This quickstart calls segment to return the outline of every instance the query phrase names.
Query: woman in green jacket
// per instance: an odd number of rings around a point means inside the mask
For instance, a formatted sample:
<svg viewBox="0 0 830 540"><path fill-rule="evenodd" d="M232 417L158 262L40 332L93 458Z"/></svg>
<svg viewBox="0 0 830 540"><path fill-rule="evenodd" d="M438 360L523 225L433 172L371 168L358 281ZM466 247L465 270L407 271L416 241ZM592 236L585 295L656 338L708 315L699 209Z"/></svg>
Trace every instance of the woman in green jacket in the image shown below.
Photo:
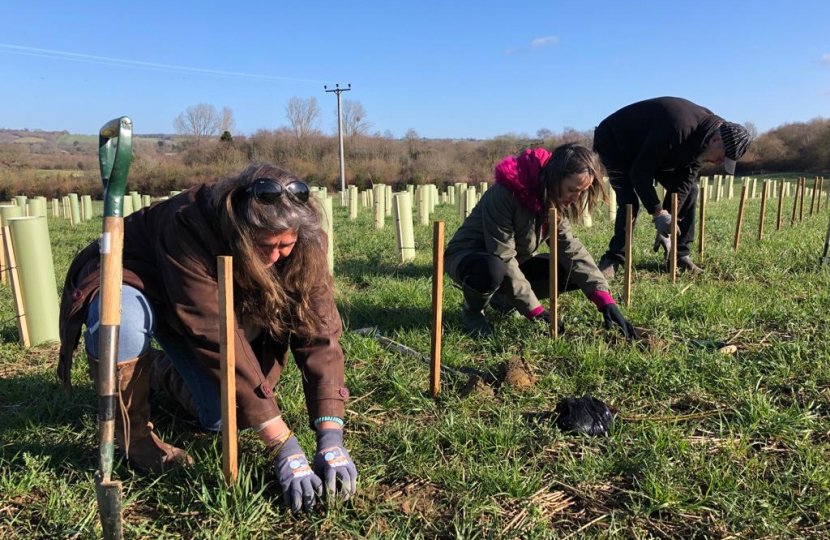
<svg viewBox="0 0 830 540"><path fill-rule="evenodd" d="M508 157L495 167L495 185L488 189L450 241L445 253L448 274L463 290L462 321L467 332L478 335L490 335L493 329L484 316L486 306L505 312L514 310L530 320L550 323L550 314L539 301L549 296L549 256L534 254L548 238L547 215L550 208L556 207L560 216L557 246L559 258L559 292L580 288L602 313L607 329L618 326L626 337L636 337L636 332L617 307L609 291L608 283L581 242L572 235L568 217L576 219L586 207L591 212L605 193L601 180L604 170L598 155L586 147L576 144L566 144L556 148L552 154L543 149L525 150L521 155Z"/></svg>

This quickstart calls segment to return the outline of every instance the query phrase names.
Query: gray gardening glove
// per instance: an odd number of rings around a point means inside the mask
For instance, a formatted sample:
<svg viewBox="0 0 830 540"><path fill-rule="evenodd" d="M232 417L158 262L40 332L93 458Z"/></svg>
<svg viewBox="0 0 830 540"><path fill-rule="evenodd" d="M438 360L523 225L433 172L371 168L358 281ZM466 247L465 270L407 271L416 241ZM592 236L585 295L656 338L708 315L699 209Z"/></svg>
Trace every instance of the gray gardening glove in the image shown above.
<svg viewBox="0 0 830 540"><path fill-rule="evenodd" d="M317 451L313 460L314 472L325 481L328 496L336 495L338 483L341 488L341 494L344 501L349 499L356 490L357 471L355 466L343 444L343 429L322 429L317 431Z"/></svg>
<svg viewBox="0 0 830 540"><path fill-rule="evenodd" d="M280 449L275 460L274 466L283 491L285 503L294 513L298 512L301 507L306 511L311 511L316 501L316 497L322 496L322 480L312 471L296 437L291 435Z"/></svg>
<svg viewBox="0 0 830 540"><path fill-rule="evenodd" d="M658 233L666 237L670 237L671 235L672 216L667 211L663 210L659 215L654 218L654 223Z"/></svg>
<svg viewBox="0 0 830 540"><path fill-rule="evenodd" d="M664 249L665 254L665 258L667 261L671 251L671 241L669 237L663 235L659 232L657 232L653 248L654 252L658 252L661 247Z"/></svg>

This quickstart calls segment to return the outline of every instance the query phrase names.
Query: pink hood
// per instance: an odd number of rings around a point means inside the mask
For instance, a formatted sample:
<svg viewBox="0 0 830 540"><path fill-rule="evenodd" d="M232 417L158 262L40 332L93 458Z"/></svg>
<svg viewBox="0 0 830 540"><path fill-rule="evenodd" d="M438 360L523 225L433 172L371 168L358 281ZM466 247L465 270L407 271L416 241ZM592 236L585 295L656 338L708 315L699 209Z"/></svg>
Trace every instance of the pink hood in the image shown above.
<svg viewBox="0 0 830 540"><path fill-rule="evenodd" d="M510 156L501 161L495 168L495 183L505 185L522 206L534 213L542 213L544 209L541 199L540 178L540 172L551 156L549 152L542 148L531 150L526 150L518 156Z"/></svg>

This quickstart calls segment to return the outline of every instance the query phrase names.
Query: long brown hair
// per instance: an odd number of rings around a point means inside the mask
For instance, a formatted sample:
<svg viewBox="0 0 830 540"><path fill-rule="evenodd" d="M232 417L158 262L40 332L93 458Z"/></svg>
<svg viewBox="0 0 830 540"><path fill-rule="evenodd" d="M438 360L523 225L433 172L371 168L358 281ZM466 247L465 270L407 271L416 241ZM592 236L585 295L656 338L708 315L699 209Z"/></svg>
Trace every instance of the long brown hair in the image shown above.
<svg viewBox="0 0 830 540"><path fill-rule="evenodd" d="M274 203L261 202L245 192L255 179L269 179L284 185L300 180L291 173L267 163L252 164L235 177L221 181L213 187L212 203L219 217L219 226L223 236L230 246L234 260L234 278L237 292L235 304L240 316L246 321L269 330L273 336L278 337L293 332L310 337L322 331L324 324L318 306L313 305L312 299L321 288L331 289L332 284L327 265L327 238L321 223L321 215L313 196L304 204L286 192ZM263 233L278 235L287 231L295 231L298 239L289 256L266 268L256 248L256 238Z"/></svg>
<svg viewBox="0 0 830 540"><path fill-rule="evenodd" d="M559 146L555 149L540 173L540 181L543 191L543 199L546 209L555 206L561 216L566 217L573 222L579 223L585 209L592 213L600 201L608 202L606 190L602 180L605 174L605 170L598 154L587 147L574 143L568 143ZM560 185L563 179L571 175L581 173L588 173L592 179L589 188L582 193L576 205L564 206L563 201L559 201Z"/></svg>

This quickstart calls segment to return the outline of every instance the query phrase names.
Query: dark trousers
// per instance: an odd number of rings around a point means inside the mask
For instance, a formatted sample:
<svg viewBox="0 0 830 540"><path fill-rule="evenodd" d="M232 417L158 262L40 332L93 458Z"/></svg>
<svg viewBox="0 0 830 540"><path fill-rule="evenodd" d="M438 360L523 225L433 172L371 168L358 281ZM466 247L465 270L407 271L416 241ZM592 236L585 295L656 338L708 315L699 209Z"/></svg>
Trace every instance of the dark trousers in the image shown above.
<svg viewBox="0 0 830 540"><path fill-rule="evenodd" d="M632 204L633 216L632 228L636 223L640 203L628 173L630 166L626 165L626 158L622 156L612 136L600 126L594 132L594 150L598 152L609 176L611 186L617 197L617 211L613 235L609 243L609 248L602 258L624 263L625 255L626 204ZM672 172L657 173L655 180L667 189L662 207L671 212L671 193L678 193L678 234L677 251L678 257L690 255L690 244L694 241L695 227L695 214L698 195L698 181L690 182L687 177L676 179L672 177Z"/></svg>
<svg viewBox="0 0 830 540"><path fill-rule="evenodd" d="M625 262L625 246L626 204L632 204L634 223L638 214L639 206L639 201L631 185L623 185L620 178L611 177L610 181L617 197L617 211L613 235L609 243L609 247L603 258L615 260L621 263ZM683 199L678 196L678 230L677 253L679 257L690 255L690 244L694 241L695 229L695 217L698 194L698 186L696 182ZM671 211L671 190L668 186L663 203L663 208Z"/></svg>
<svg viewBox="0 0 830 540"><path fill-rule="evenodd" d="M506 274L506 264L497 256L482 252L465 256L459 263L458 273L462 283L466 282L471 287L477 291L484 293L498 290L503 284ZM538 298L542 299L549 296L550 261L548 254L536 255L518 266L531 285ZM569 280L569 276L560 265L558 291L564 292L578 288L574 283Z"/></svg>

